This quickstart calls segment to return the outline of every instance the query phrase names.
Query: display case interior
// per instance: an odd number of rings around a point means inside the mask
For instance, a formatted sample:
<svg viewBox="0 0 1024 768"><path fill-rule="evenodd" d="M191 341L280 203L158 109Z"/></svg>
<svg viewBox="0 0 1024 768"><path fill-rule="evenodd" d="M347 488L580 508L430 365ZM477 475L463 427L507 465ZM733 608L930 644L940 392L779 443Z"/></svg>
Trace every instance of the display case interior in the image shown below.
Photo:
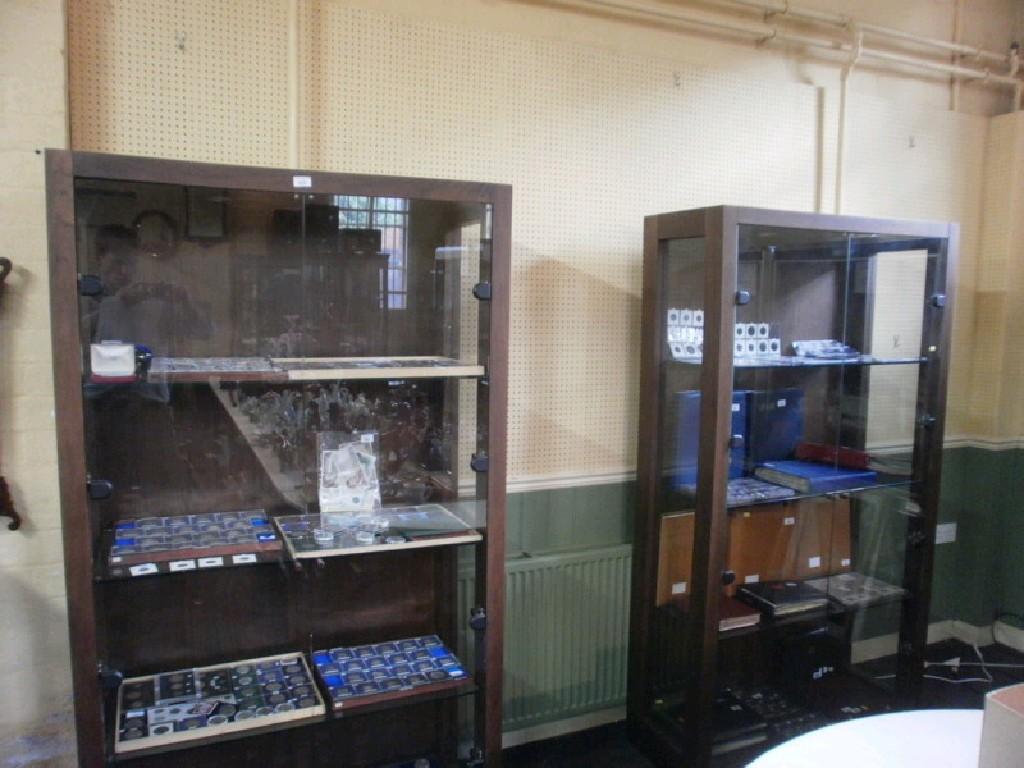
<svg viewBox="0 0 1024 768"><path fill-rule="evenodd" d="M479 618L470 629L468 611L500 621L494 563L503 554L505 334L508 194L505 188L450 182L316 175L51 152L50 204L59 344L58 384L69 396L58 409L64 437L61 465L81 473L85 485L62 490L66 526L80 532L66 546L74 592L73 621L82 631L74 650L80 750L85 765L123 759L160 766L185 749L192 764L321 764L329 759L359 766L420 757L447 766L466 754L497 755L501 700L486 691L500 682L500 646ZM476 570L477 580L460 587L458 568ZM459 714L457 697L476 700ZM479 644L498 653L476 654Z"/></svg>
<svg viewBox="0 0 1024 768"><path fill-rule="evenodd" d="M649 218L644 330L650 333L643 384L656 392L641 414L641 551L632 617L645 625L643 648L632 655L630 717L634 733L657 754L705 761L714 754L751 749L835 719L906 705L912 699L926 621L941 435L941 384L945 375L945 303L949 230L945 225L887 222L876 232L869 222L731 208Z"/></svg>

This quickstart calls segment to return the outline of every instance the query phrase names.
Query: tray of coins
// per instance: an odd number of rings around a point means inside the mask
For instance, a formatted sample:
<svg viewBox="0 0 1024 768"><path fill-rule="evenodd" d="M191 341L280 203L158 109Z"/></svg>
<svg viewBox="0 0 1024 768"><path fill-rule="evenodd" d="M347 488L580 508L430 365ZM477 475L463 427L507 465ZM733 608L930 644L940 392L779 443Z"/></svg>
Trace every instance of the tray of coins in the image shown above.
<svg viewBox="0 0 1024 768"><path fill-rule="evenodd" d="M118 521L108 535L107 573L111 577L131 577L250 564L279 559L282 548L282 542L270 520L262 509L217 513L143 518Z"/></svg>
<svg viewBox="0 0 1024 768"><path fill-rule="evenodd" d="M115 745L115 753L128 753L266 728L286 723L316 718L325 715L325 707L303 656L299 652L196 668L179 670L148 676L125 679L118 689Z"/></svg>
<svg viewBox="0 0 1024 768"><path fill-rule="evenodd" d="M314 665L330 697L334 711L346 711L381 704L394 699L473 688L472 679L454 653L434 634L369 645L342 647L312 652Z"/></svg>

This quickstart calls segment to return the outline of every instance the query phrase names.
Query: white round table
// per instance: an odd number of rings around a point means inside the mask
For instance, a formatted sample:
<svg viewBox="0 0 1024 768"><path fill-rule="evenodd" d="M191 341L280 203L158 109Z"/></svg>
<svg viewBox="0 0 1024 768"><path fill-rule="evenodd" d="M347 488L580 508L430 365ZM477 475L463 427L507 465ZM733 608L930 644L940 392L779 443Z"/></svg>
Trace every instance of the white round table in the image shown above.
<svg viewBox="0 0 1024 768"><path fill-rule="evenodd" d="M749 764L748 768L925 768L978 768L983 710L949 710L935 709L886 714L850 720L816 730L790 740L765 753Z"/></svg>

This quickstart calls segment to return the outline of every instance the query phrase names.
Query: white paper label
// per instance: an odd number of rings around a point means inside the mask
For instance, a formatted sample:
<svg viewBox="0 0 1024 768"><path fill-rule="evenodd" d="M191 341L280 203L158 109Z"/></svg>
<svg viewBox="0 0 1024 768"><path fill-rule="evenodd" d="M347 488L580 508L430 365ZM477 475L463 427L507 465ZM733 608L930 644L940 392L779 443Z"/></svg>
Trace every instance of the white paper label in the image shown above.
<svg viewBox="0 0 1024 768"><path fill-rule="evenodd" d="M132 576L138 576L152 574L159 572L156 563L145 563L129 567L129 571Z"/></svg>
<svg viewBox="0 0 1024 768"><path fill-rule="evenodd" d="M369 444L373 442L374 435L371 433L363 433L360 438L362 443Z"/></svg>
<svg viewBox="0 0 1024 768"><path fill-rule="evenodd" d="M257 563L257 558L255 554L248 553L244 554L240 554L232 556L232 562L234 565L249 564Z"/></svg>
<svg viewBox="0 0 1024 768"><path fill-rule="evenodd" d="M138 709L134 710L127 710L123 713L126 718L142 718L146 717L146 710L142 709Z"/></svg>
<svg viewBox="0 0 1024 768"><path fill-rule="evenodd" d="M114 557L111 557L110 560L111 563L121 563L123 559L122 557L118 556Z"/></svg>
<svg viewBox="0 0 1024 768"><path fill-rule="evenodd" d="M782 408L787 406L787 401L784 397L783 399L779 399L776 404L778 408Z"/></svg>
<svg viewBox="0 0 1024 768"><path fill-rule="evenodd" d="M195 560L183 560L179 561L173 561L169 563L169 569L171 572L175 572L192 570L196 568L196 564Z"/></svg>
<svg viewBox="0 0 1024 768"><path fill-rule="evenodd" d="M312 180L310 176L297 175L293 177L293 188L312 188Z"/></svg>
<svg viewBox="0 0 1024 768"><path fill-rule="evenodd" d="M738 403L733 403L731 407L732 412L737 413L740 411L740 404Z"/></svg>
<svg viewBox="0 0 1024 768"><path fill-rule="evenodd" d="M957 530L957 524L955 523L944 523L936 525L936 544L943 544L955 542Z"/></svg>
<svg viewBox="0 0 1024 768"><path fill-rule="evenodd" d="M784 525L787 526L791 526L795 525L796 521L795 517L785 517L784 520Z"/></svg>
<svg viewBox="0 0 1024 768"><path fill-rule="evenodd" d="M808 567L813 569L821 567L821 556L815 556L808 559Z"/></svg>
<svg viewBox="0 0 1024 768"><path fill-rule="evenodd" d="M745 584L750 584L759 583L759 574L753 574L745 576L744 581Z"/></svg>
<svg viewBox="0 0 1024 768"><path fill-rule="evenodd" d="M671 590L671 594L676 595L685 594L687 590L687 581L680 581L672 584Z"/></svg>
<svg viewBox="0 0 1024 768"><path fill-rule="evenodd" d="M848 567L852 564L850 558L842 558L841 561L841 567Z"/></svg>
<svg viewBox="0 0 1024 768"><path fill-rule="evenodd" d="M223 557L207 557L198 559L198 564L199 568L205 568L220 567L224 565L224 561Z"/></svg>

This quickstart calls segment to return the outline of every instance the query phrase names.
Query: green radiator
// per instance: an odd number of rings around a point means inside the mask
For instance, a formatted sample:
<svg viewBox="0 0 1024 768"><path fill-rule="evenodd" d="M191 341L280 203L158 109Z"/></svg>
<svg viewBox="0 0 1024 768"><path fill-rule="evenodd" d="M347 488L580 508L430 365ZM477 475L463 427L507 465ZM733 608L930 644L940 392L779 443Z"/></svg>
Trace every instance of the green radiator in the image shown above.
<svg viewBox="0 0 1024 768"><path fill-rule="evenodd" d="M510 731L619 706L625 703L631 552L631 544L604 548L510 559L506 562L507 593L504 668L504 731ZM460 607L463 616L468 616L472 591L472 566L460 568Z"/></svg>

